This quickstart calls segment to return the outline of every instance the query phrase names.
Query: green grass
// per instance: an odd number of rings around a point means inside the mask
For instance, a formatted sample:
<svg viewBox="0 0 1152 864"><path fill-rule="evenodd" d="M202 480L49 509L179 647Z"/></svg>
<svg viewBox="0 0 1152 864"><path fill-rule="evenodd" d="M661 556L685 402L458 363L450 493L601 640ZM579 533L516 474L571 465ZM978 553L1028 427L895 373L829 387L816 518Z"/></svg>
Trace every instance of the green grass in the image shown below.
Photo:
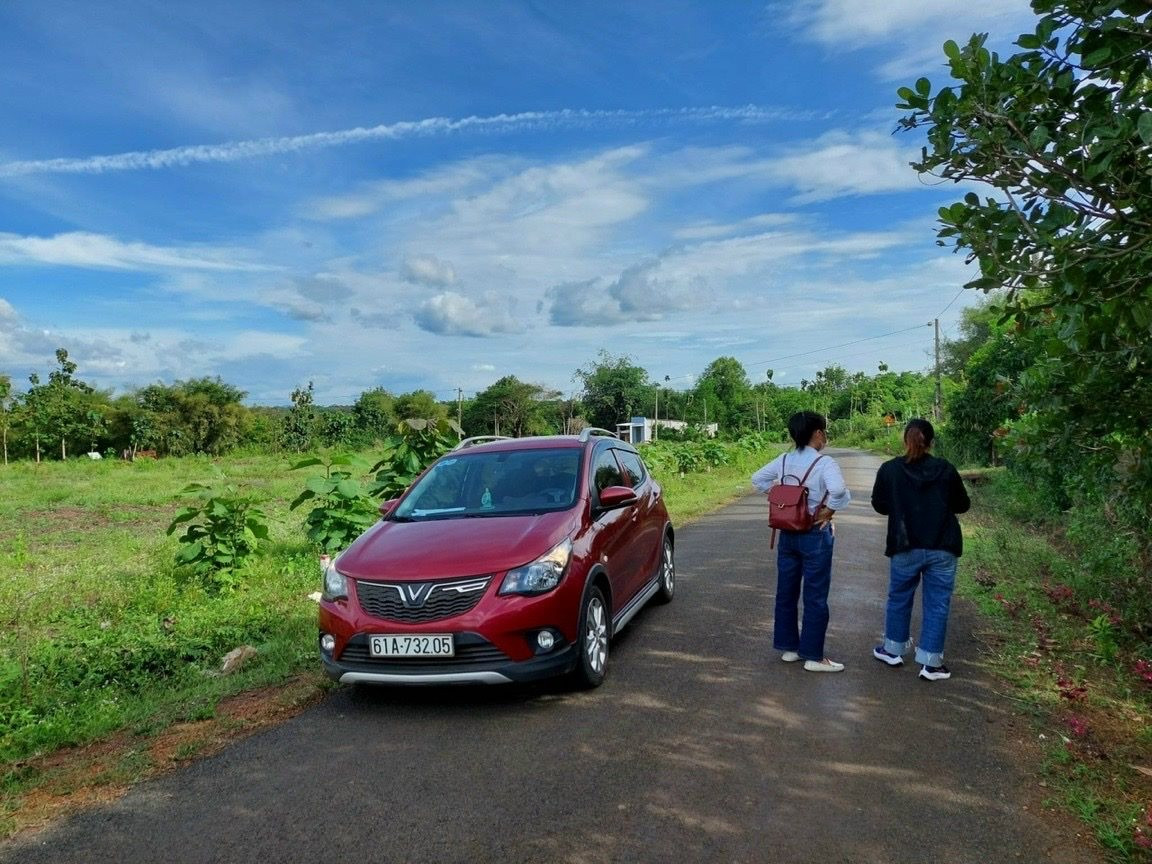
<svg viewBox="0 0 1152 864"><path fill-rule="evenodd" d="M1120 631L1100 622L1096 609L1082 607L1070 590L1080 565L1068 550L1057 523L1030 518L1041 509L1030 506L1027 493L1001 472L992 471L974 477L974 510L964 518L965 554L961 561L958 592L974 600L988 618L983 659L1034 723L1036 736L1047 748L1040 771L1057 804L1080 819L1094 834L1111 861L1126 864L1152 861L1152 850L1139 844L1152 841L1152 762L1152 686L1137 673L1137 662L1152 659L1149 645L1123 639Z"/></svg>

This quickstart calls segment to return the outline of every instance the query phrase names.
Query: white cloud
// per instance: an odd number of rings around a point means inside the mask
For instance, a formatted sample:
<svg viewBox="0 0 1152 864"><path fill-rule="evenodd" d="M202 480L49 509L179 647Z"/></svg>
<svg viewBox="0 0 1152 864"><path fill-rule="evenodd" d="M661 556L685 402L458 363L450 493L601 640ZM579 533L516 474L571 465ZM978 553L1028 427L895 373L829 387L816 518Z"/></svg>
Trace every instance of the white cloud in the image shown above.
<svg viewBox="0 0 1152 864"><path fill-rule="evenodd" d="M168 269L231 271L261 271L275 268L239 260L232 250L192 247L184 248L162 247L141 243L127 243L105 235L83 232L70 232L49 237L32 237L0 232L0 264L44 264L86 268L103 268L145 271Z"/></svg>
<svg viewBox="0 0 1152 864"><path fill-rule="evenodd" d="M402 278L407 282L435 287L446 287L453 284L456 280L456 274L450 264L430 255L416 255L407 259L404 264Z"/></svg>
<svg viewBox="0 0 1152 864"><path fill-rule="evenodd" d="M742 122L771 122L795 117L798 113L755 106L709 106L631 111L567 109L545 112L529 112L458 118L435 117L418 120L294 136L273 137L86 157L12 161L0 164L0 178L45 173L84 174L161 169L200 163L229 162L336 147L376 140L403 140L478 131L515 132L529 130L539 132L547 128L586 128L615 123L627 125L642 120L676 121L689 123Z"/></svg>
<svg viewBox="0 0 1152 864"><path fill-rule="evenodd" d="M448 291L430 298L421 305L414 316L417 324L424 330L441 335L486 336L521 332L525 327L512 315L510 300L489 293L481 304L458 293Z"/></svg>
<svg viewBox="0 0 1152 864"><path fill-rule="evenodd" d="M924 34L952 34L940 37L960 39L974 30L987 30L990 26L1007 23L1031 15L1028 0L906 0L813 0L802 4L787 4L788 15L792 22L802 28L806 35L831 47L841 48L869 42L912 41Z"/></svg>
<svg viewBox="0 0 1152 864"><path fill-rule="evenodd" d="M552 323L559 326L602 326L630 322L662 321L669 313L689 309L702 287L660 278L660 262L647 262L628 268L615 281L597 279L578 283L565 283L552 287L546 294L549 317ZM696 292L689 291L689 287L696 287Z"/></svg>
<svg viewBox="0 0 1152 864"><path fill-rule="evenodd" d="M851 133L831 132L801 146L792 148L786 155L773 159L769 170L778 179L798 190L797 203L823 201L841 197L913 190L919 186L919 180L909 163L919 155L916 148L901 147L893 137L876 132Z"/></svg>

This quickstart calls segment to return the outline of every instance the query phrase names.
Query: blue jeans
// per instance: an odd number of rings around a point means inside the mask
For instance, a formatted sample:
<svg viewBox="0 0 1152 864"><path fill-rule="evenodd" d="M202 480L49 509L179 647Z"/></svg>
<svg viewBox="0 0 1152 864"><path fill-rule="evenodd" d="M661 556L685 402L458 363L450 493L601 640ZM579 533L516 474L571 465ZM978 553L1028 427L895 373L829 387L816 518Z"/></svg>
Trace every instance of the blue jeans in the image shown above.
<svg viewBox="0 0 1152 864"><path fill-rule="evenodd" d="M829 528L821 528L802 533L779 532L777 543L777 584L773 646L778 651L796 651L803 660L824 660L824 642L829 619L828 598L834 542L834 536ZM803 599L803 621L801 627L798 617L798 606L802 595Z"/></svg>
<svg viewBox="0 0 1152 864"><path fill-rule="evenodd" d="M915 651L916 662L928 666L941 666L957 566L957 557L946 550L913 549L892 556L890 560L890 579L886 615L884 649L892 654L903 655L911 648L910 621L917 586L922 582L922 617L920 638Z"/></svg>

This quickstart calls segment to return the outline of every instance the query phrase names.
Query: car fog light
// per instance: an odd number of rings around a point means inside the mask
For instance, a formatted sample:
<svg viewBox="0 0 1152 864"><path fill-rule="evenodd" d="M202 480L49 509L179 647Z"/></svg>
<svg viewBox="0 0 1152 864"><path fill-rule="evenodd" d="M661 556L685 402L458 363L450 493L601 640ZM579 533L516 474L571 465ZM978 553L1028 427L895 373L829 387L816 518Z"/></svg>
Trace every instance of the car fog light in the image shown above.
<svg viewBox="0 0 1152 864"><path fill-rule="evenodd" d="M549 630L539 631L537 635L537 644L542 651L548 651L552 649L555 643L555 635Z"/></svg>
<svg viewBox="0 0 1152 864"><path fill-rule="evenodd" d="M332 653L335 646L335 639L333 635L325 633L320 636L320 646L322 650L328 653Z"/></svg>

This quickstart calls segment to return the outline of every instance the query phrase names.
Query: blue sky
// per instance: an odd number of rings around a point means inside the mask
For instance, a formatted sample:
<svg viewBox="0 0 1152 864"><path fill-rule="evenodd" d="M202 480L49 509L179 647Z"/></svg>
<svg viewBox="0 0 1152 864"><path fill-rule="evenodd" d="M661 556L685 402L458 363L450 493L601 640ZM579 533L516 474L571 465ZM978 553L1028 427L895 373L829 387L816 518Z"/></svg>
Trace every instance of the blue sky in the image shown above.
<svg viewBox="0 0 1152 864"><path fill-rule="evenodd" d="M249 404L287 404L292 390L313 381L318 404L347 404L372 387L470 397L506 374L572 395L575 371L607 352L630 357L654 378L684 389L717 357L734 356L755 380L794 384L833 363L855 371L932 368L932 319L951 337L963 307L979 300L959 287L971 276L961 257L935 245L935 211L964 190L923 183L908 166L923 142L896 129L895 90L922 76L945 81L942 42L985 31L1002 51L1036 22L1026 0L614 0L510 2L499 0L101 0L6 0L0 9L0 369L22 390L31 372L46 376L64 346L86 382L120 393L152 383L216 376L248 393Z"/></svg>

